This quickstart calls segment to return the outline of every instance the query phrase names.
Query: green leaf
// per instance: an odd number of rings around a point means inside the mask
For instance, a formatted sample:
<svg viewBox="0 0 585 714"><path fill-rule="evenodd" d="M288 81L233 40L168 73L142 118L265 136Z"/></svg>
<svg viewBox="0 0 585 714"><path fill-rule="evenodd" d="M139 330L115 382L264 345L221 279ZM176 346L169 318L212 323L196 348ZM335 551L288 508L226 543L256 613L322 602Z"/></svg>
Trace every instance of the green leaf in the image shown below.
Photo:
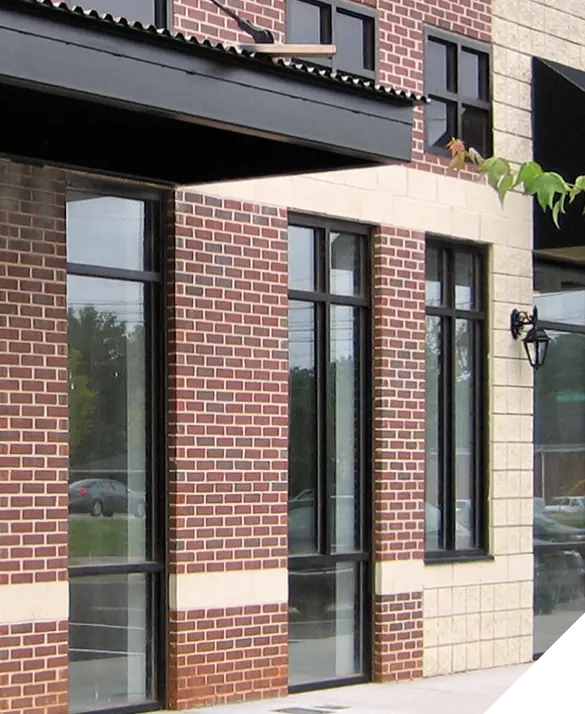
<svg viewBox="0 0 585 714"><path fill-rule="evenodd" d="M585 176L578 176L576 180L574 186L582 191L585 191Z"/></svg>
<svg viewBox="0 0 585 714"><path fill-rule="evenodd" d="M482 163L479 169L480 172L487 174L489 185L497 189L503 177L511 173L511 168L509 163L505 159L498 157L490 157Z"/></svg>
<svg viewBox="0 0 585 714"><path fill-rule="evenodd" d="M569 191L569 187L558 173L548 172L537 177L527 184L525 184L526 193L530 195L536 195L538 201L543 210L549 208L553 208L555 196L557 193L565 196Z"/></svg>
<svg viewBox="0 0 585 714"><path fill-rule="evenodd" d="M559 214L563 213L564 215L565 211L564 205L567 195L565 194L560 197L554 205L552 211L552 217L556 227L560 229L559 220Z"/></svg>
<svg viewBox="0 0 585 714"><path fill-rule="evenodd" d="M514 178L512 174L508 174L502 178L499 184L498 189L499 198L502 205L504 204L504 200L507 193L513 188L514 182Z"/></svg>
<svg viewBox="0 0 585 714"><path fill-rule="evenodd" d="M516 186L522 183L526 185L544 173L542 168L538 163L531 161L523 164L519 170L515 186Z"/></svg>

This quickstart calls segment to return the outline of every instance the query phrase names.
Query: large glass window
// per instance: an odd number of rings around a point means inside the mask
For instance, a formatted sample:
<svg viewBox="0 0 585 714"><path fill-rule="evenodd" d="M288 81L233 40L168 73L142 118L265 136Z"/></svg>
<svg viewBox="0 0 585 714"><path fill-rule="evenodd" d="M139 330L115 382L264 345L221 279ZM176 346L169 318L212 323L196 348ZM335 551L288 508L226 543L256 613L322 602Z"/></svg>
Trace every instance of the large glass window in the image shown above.
<svg viewBox="0 0 585 714"><path fill-rule="evenodd" d="M70 609L70 712L82 712L149 703L156 700L155 662L156 634L153 624L161 594L163 544L155 536L162 516L157 488L159 463L156 441L159 437L155 369L160 353L156 316L161 280L155 250L158 205L154 202L94 192L71 190L67 197L70 468L69 499Z"/></svg>
<svg viewBox="0 0 585 714"><path fill-rule="evenodd" d="M539 310L539 317L551 340L545 364L535 375L534 436L534 610L534 645L536 654L542 654L585 613L585 271L578 268L550 263L540 263L535 266L535 302Z"/></svg>
<svg viewBox="0 0 585 714"><path fill-rule="evenodd" d="M426 485L425 508L425 549L429 558L451 557L453 553L474 555L485 552L486 542L485 502L486 494L485 445L486 441L485 350L485 321L483 289L484 266L482 253L470 247L428 239L426 256Z"/></svg>
<svg viewBox="0 0 585 714"><path fill-rule="evenodd" d="M326 223L317 225L300 221L289 227L289 366L290 410L289 439L289 670L291 687L366 678L368 653L365 621L369 555L369 483L367 419L368 411L369 326L368 235L363 229Z"/></svg>

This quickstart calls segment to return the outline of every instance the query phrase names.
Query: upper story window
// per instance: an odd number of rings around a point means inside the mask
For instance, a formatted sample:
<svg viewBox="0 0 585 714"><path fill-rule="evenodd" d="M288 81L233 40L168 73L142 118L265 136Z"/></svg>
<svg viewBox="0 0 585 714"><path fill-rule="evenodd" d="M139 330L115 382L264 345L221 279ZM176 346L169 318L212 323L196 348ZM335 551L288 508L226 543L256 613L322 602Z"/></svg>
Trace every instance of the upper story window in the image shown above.
<svg viewBox="0 0 585 714"><path fill-rule="evenodd" d="M376 62L376 15L374 11L362 6L353 5L337 0L330 0L326 2L315 2L311 0L289 0L287 4L287 41L292 43L315 44L335 44L337 52L333 59L318 62L334 69L361 76L375 78Z"/></svg>
<svg viewBox="0 0 585 714"><path fill-rule="evenodd" d="M459 36L441 32L433 28L427 31L425 50L425 91L432 101L426 108L426 149L432 153L449 154L446 145L452 137L463 139L467 146L472 146L484 156L490 156L492 148L492 127L490 73L490 47Z"/></svg>
<svg viewBox="0 0 585 714"><path fill-rule="evenodd" d="M71 6L79 5L87 10L95 10L101 14L110 13L114 18L123 17L132 22L139 22L145 25L154 25L158 27L167 27L167 2L171 2L171 0L68 0L68 4Z"/></svg>

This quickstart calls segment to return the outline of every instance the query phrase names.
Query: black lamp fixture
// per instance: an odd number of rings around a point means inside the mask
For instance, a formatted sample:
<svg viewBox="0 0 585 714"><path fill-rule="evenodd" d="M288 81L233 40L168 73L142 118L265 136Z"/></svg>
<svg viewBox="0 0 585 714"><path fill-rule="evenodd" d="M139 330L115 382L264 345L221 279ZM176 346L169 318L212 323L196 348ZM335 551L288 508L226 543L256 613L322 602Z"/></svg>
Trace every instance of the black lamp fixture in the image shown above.
<svg viewBox="0 0 585 714"><path fill-rule="evenodd" d="M540 327L538 323L538 308L534 307L532 314L514 309L511 314L510 325L510 330L512 335L515 340L519 338L526 326L531 326L523 340L528 360L532 368L536 370L543 366L545 361L550 339L544 328Z"/></svg>

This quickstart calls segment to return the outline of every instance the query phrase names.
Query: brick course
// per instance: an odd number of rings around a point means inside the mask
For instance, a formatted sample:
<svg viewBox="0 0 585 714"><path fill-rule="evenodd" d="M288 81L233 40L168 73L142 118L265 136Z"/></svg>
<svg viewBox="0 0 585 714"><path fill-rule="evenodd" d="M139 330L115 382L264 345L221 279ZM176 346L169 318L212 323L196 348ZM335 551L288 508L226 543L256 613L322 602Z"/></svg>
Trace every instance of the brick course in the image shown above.
<svg viewBox="0 0 585 714"><path fill-rule="evenodd" d="M0 587L67 580L67 472L68 434L67 411L67 316L66 307L64 182L61 172L3 161L0 165L0 406ZM66 622L0 625L0 710L54 714L66 711Z"/></svg>
<svg viewBox="0 0 585 714"><path fill-rule="evenodd" d="M374 650L374 680L380 682L397 681L422 677L423 669L423 637L422 592L393 595L376 596L374 607L374 624L376 635Z"/></svg>

